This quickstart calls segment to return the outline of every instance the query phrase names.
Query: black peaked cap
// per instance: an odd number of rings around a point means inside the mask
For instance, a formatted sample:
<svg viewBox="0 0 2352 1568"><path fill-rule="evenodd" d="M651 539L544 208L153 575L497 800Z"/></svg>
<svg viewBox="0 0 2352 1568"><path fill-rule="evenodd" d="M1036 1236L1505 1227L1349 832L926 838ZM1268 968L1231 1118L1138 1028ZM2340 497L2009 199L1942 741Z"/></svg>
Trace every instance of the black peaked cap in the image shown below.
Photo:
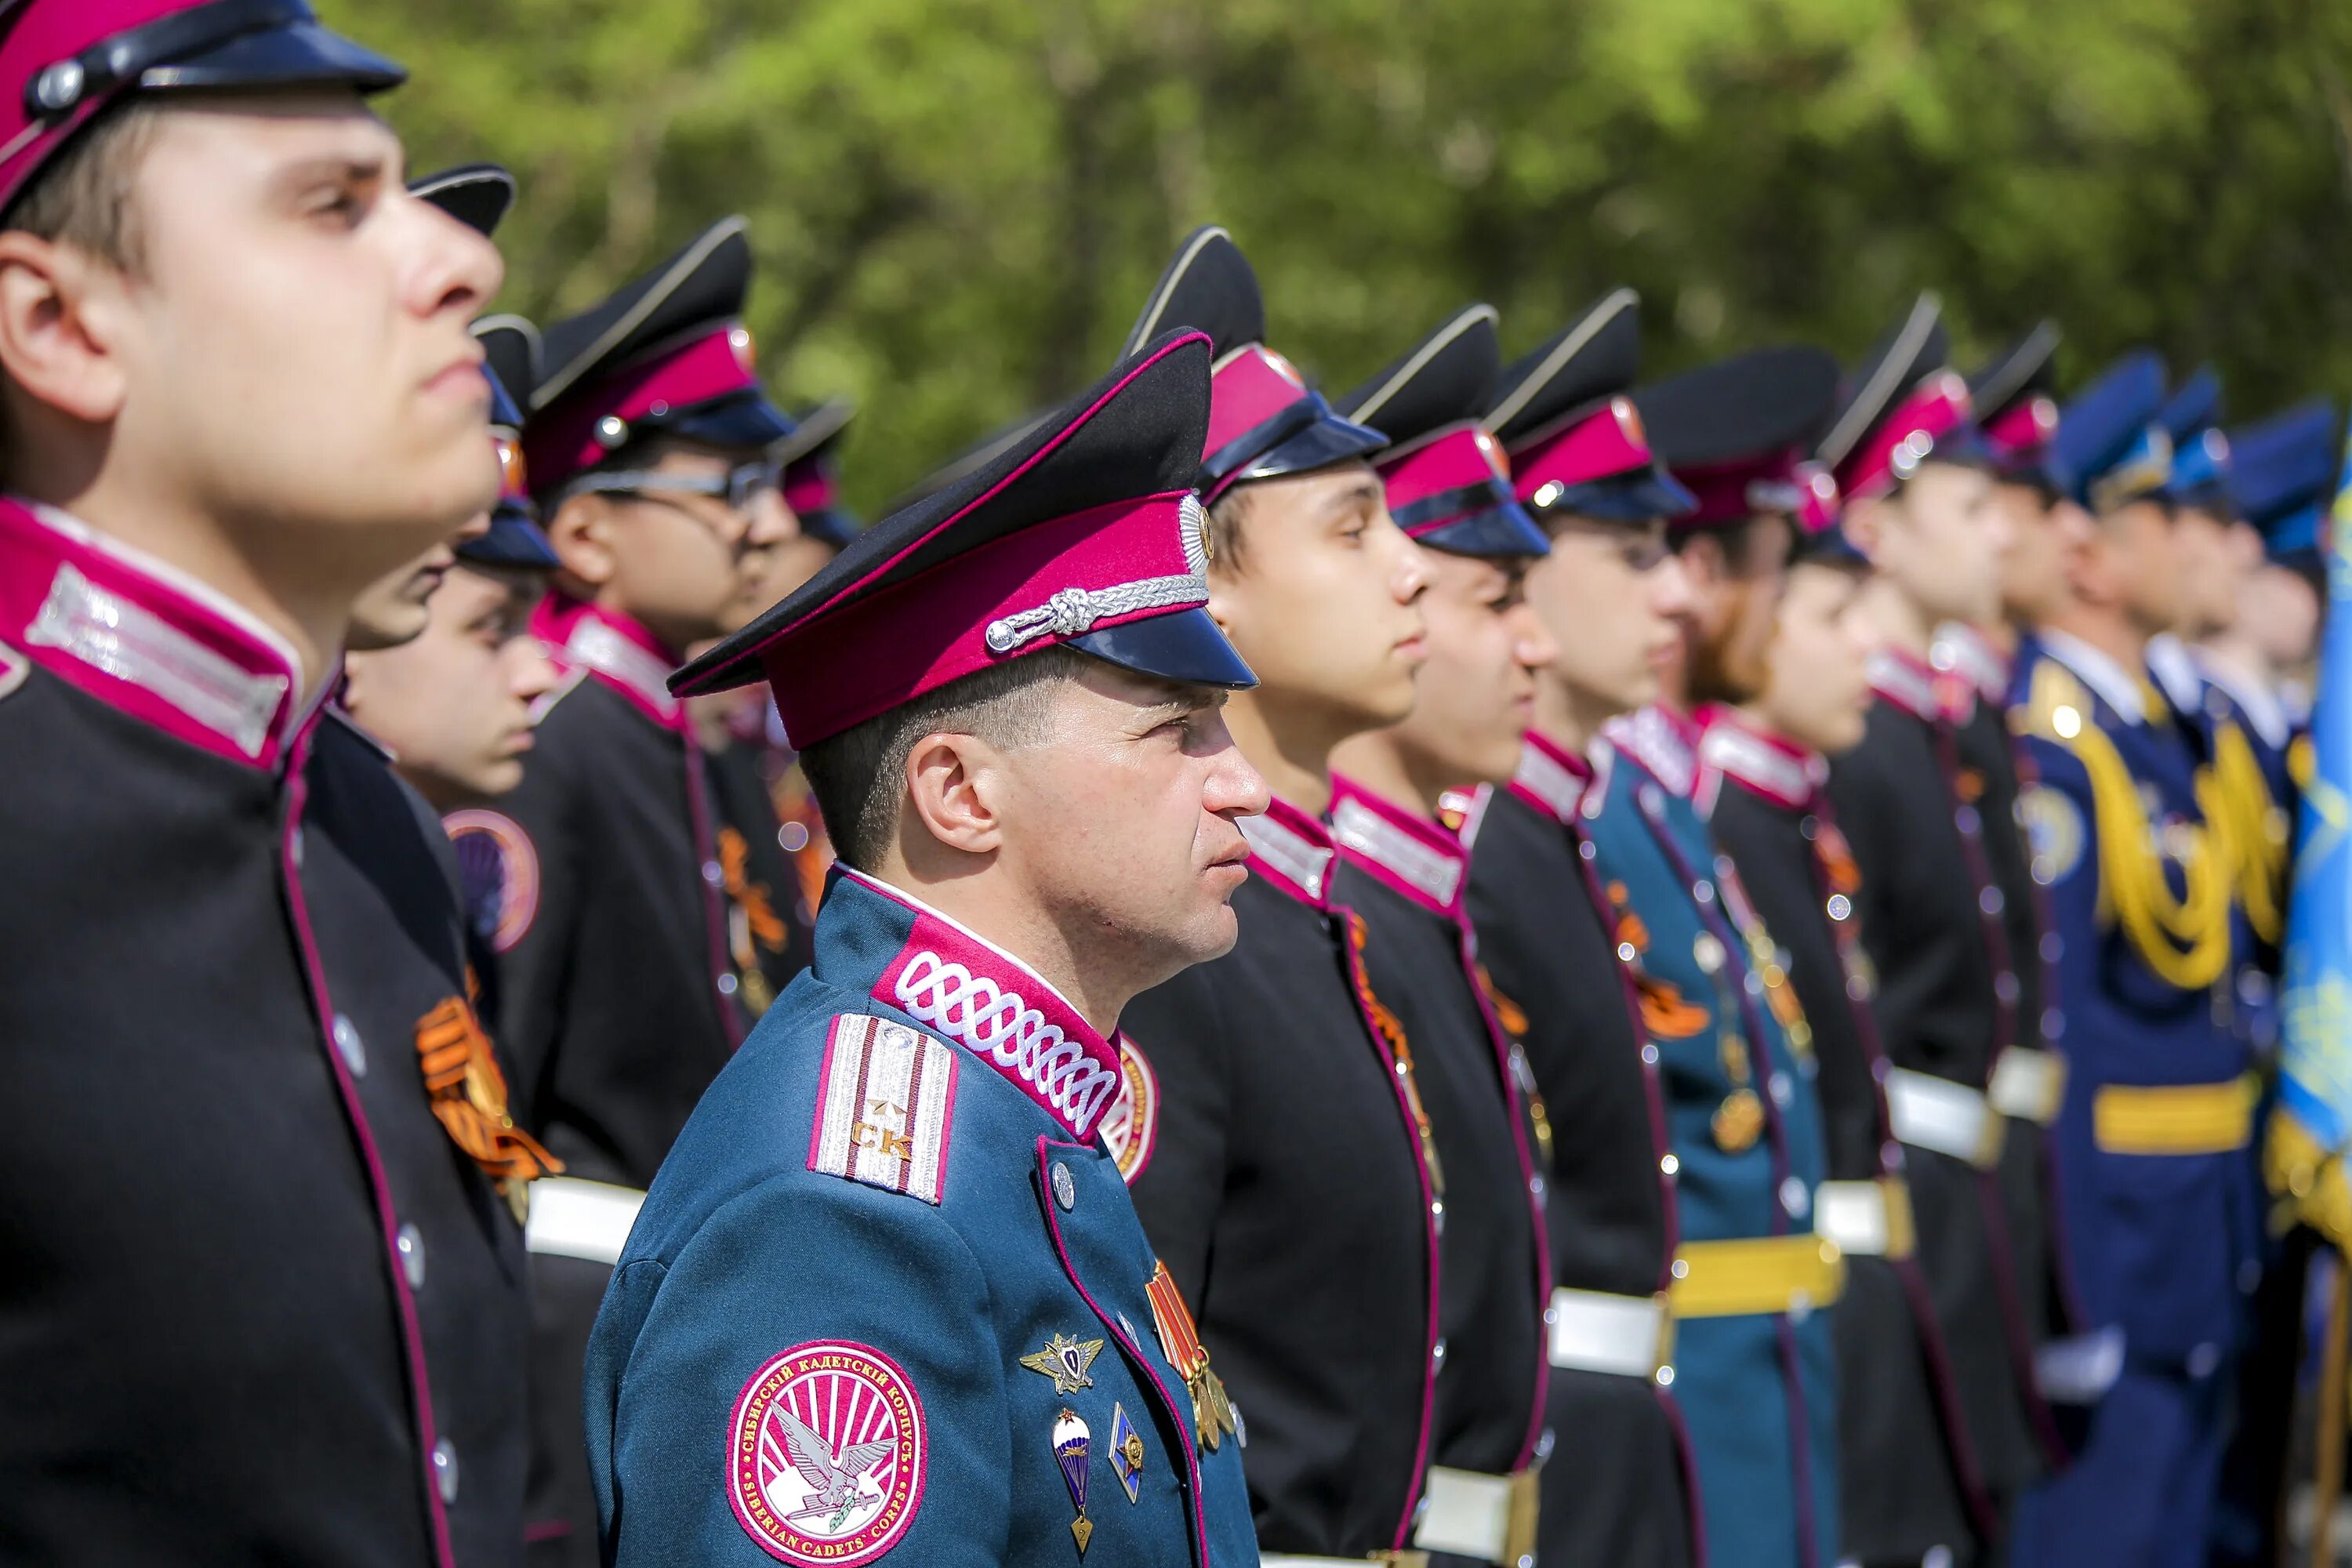
<svg viewBox="0 0 2352 1568"><path fill-rule="evenodd" d="M752 258L742 217L732 216L712 226L657 267L589 310L545 329L541 378L529 406L543 410L604 368L623 365L720 321L740 316L748 291Z"/></svg>
<svg viewBox="0 0 2352 1568"><path fill-rule="evenodd" d="M1029 414L992 432L957 453L885 504L883 515L887 516L908 510L961 482L992 463L1053 418L1058 410L1051 409Z"/></svg>
<svg viewBox="0 0 2352 1568"><path fill-rule="evenodd" d="M1874 428L1885 420L1927 375L1948 365L1949 347L1938 298L1931 292L1919 295L1904 319L1855 370L1819 444L1816 456L1833 468L1843 463Z"/></svg>
<svg viewBox="0 0 2352 1568"><path fill-rule="evenodd" d="M1130 355L1168 331L1180 328L1202 331L1212 339L1215 361L1235 350L1265 340L1265 325L1263 300L1255 270L1223 228L1207 225L1188 236L1153 289L1122 351Z"/></svg>
<svg viewBox="0 0 2352 1568"><path fill-rule="evenodd" d="M780 454L780 460L797 463L817 456L839 442L857 410L855 402L845 397L835 397L797 417L790 452Z"/></svg>
<svg viewBox="0 0 2352 1568"><path fill-rule="evenodd" d="M1118 501L1191 489L1208 425L1210 343L1196 341L1151 359L1181 333L1171 331L1125 359L1101 381L1043 418L991 459L908 508L890 513L866 529L807 584L669 679L671 691L687 696L747 684L763 678L758 651L773 637L825 610L952 562L966 552L1025 529Z"/></svg>
<svg viewBox="0 0 2352 1568"><path fill-rule="evenodd" d="M519 406L528 408L539 378L540 334L532 323L519 315L504 314L483 318L473 324L473 335L484 349L490 373Z"/></svg>
<svg viewBox="0 0 2352 1568"><path fill-rule="evenodd" d="M1392 451L1439 429L1480 418L1491 402L1501 363L1496 310L1487 304L1475 304L1458 311L1378 374L1335 402L1336 411L1346 419L1377 428L1390 438Z"/></svg>
<svg viewBox="0 0 2352 1568"><path fill-rule="evenodd" d="M1790 345L1756 350L1710 363L1643 388L1633 395L1655 458L1668 467L1704 467L1811 443L1836 403L1841 372L1834 356L1819 348Z"/></svg>
<svg viewBox="0 0 2352 1568"><path fill-rule="evenodd" d="M1601 299L1574 322L1503 371L1486 421L1507 448L1544 433L1607 397L1629 389L1639 373L1641 342L1637 293L1622 287Z"/></svg>
<svg viewBox="0 0 2352 1568"><path fill-rule="evenodd" d="M1980 424L1991 420L2029 395L2055 393L2054 359L2062 336L2054 322L2044 321L2005 348L1968 380L1974 416Z"/></svg>
<svg viewBox="0 0 2352 1568"><path fill-rule="evenodd" d="M486 237L493 235L514 202L517 184L509 170L492 163L478 163L454 167L410 183L408 191Z"/></svg>

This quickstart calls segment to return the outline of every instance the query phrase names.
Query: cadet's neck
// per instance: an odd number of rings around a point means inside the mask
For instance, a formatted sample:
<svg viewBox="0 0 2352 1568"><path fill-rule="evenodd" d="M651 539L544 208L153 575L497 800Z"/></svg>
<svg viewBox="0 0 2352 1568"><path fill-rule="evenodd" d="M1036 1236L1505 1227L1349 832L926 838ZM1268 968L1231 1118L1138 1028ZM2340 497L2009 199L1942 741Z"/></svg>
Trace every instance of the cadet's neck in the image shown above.
<svg viewBox="0 0 2352 1568"><path fill-rule="evenodd" d="M1532 727L1554 746L1577 756L1584 756L1604 723L1625 710L1621 704L1612 702L1545 672L1538 675Z"/></svg>
<svg viewBox="0 0 2352 1568"><path fill-rule="evenodd" d="M2253 640L2231 626L2202 639L2199 646L2203 654L2227 673L2234 675L2246 683L2273 691L2284 678L2284 672L2274 667Z"/></svg>
<svg viewBox="0 0 2352 1568"><path fill-rule="evenodd" d="M1339 745L1332 757L1333 767L1356 784L1401 809L1433 820L1437 817L1443 790L1462 781L1432 778L1426 757L1400 743L1394 729L1358 735Z"/></svg>
<svg viewBox="0 0 2352 1568"><path fill-rule="evenodd" d="M1871 625L1887 643L1923 662L1929 657L1937 618L1925 610L1912 595L1891 577L1879 573L1865 577L1861 595Z"/></svg>
<svg viewBox="0 0 2352 1568"><path fill-rule="evenodd" d="M1273 795L1309 816L1321 816L1329 806L1333 750L1342 742L1364 728L1360 716L1335 711L1328 704L1262 688L1231 695L1224 709L1227 727L1243 756L1259 772Z"/></svg>
<svg viewBox="0 0 2352 1568"><path fill-rule="evenodd" d="M2051 614L2044 622L2049 628L2070 635L2108 657L2127 671L2137 672L2144 668L2148 634L2140 628L2121 606L2098 605L2074 596Z"/></svg>

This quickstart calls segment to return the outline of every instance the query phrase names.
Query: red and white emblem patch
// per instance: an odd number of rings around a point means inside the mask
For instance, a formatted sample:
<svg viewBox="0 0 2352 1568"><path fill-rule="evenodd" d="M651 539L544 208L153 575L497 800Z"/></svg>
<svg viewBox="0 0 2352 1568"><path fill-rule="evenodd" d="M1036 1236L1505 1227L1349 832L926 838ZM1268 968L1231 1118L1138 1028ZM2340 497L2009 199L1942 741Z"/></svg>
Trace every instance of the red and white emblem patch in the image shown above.
<svg viewBox="0 0 2352 1568"><path fill-rule="evenodd" d="M1148 1165L1155 1146L1160 1094L1155 1075L1147 1058L1124 1035L1118 1039L1122 1079L1120 1089L1099 1125L1098 1131L1124 1180L1131 1184Z"/></svg>
<svg viewBox="0 0 2352 1568"><path fill-rule="evenodd" d="M535 917L541 895L540 860L529 835L513 819L494 811L470 808L453 812L442 819L456 851L470 901L476 891L487 891L492 900L487 909L468 911L485 921L481 934L494 952L507 952L526 933Z"/></svg>
<svg viewBox="0 0 2352 1568"><path fill-rule="evenodd" d="M851 1342L816 1341L792 1348L771 1360L747 1383L734 1405L728 1438L729 1490L732 1506L741 1527L770 1554L783 1563L836 1568L873 1562L898 1543L917 1513L927 1469L928 1451L919 1397L899 1365L876 1349Z"/></svg>

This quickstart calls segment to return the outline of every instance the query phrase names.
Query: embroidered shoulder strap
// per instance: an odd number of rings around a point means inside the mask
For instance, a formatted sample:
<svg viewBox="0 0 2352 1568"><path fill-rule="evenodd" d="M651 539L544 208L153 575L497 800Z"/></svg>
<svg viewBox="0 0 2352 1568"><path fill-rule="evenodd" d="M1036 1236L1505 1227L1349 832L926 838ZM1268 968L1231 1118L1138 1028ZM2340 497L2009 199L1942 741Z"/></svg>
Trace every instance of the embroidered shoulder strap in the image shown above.
<svg viewBox="0 0 2352 1568"><path fill-rule="evenodd" d="M953 1047L902 1024L870 1015L841 1014L831 1021L807 1163L807 1169L941 1204L959 1063Z"/></svg>

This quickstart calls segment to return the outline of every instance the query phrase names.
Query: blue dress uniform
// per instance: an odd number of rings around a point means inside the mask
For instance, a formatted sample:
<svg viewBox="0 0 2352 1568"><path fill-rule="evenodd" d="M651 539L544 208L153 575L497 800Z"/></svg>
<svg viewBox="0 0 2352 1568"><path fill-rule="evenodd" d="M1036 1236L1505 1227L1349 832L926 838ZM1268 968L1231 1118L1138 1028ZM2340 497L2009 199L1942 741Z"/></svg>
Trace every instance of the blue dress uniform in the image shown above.
<svg viewBox="0 0 2352 1568"><path fill-rule="evenodd" d="M2232 1362L2245 1327L2246 1287L2258 1281L2262 1218L2250 1147L2257 1091L2247 1043L2231 1023L2230 978L2242 942L2227 863L2200 813L2198 766L2188 736L2168 720L2143 676L2076 639L2045 628L2020 651L2018 725L2038 776L2023 808L2063 945L2060 984L2067 998L2069 1085L2058 1127L2066 1217L2089 1333L2065 1357L2086 1385L2106 1384L2072 1469L2028 1496L2019 1513L2016 1560L2030 1564L2115 1561L2151 1564L2202 1563L2232 1397ZM2077 494L2106 509L2158 493L2170 445L2153 419L2161 398L2161 371L2146 358L2129 361L2072 405L2060 424L2059 457Z"/></svg>
<svg viewBox="0 0 2352 1568"><path fill-rule="evenodd" d="M1100 1127L1121 1080L1120 1052L1020 960L895 888L841 868L817 916L814 967L793 982L700 1100L646 1198L591 1339L585 1396L590 1456L608 1563L1156 1564L1247 1568L1257 1561L1240 1458L1244 1432L1167 1272L1157 1265ZM1183 685L1246 686L1250 674L1205 614L1202 509L1188 490L1207 423L1209 340L1196 333L1163 337L966 479L869 530L807 584L677 678L681 696L769 679L792 740L808 747L999 660L1059 646Z"/></svg>
<svg viewBox="0 0 2352 1568"><path fill-rule="evenodd" d="M1843 1258L1812 1226L1813 1196L1827 1170L1811 1057L1793 1045L1794 993L1727 860L1718 856L1689 797L1696 765L1680 720L1649 709L1612 730L1593 756L1597 778L1587 806L1598 871L1620 910L1621 956L1637 957L1681 1032L1656 1027L1681 1230L1669 1300L1675 1318L1675 1389L1690 1427L1709 1561L1716 1568L1822 1567L1839 1561L1835 1354L1829 1310L1843 1289Z"/></svg>

